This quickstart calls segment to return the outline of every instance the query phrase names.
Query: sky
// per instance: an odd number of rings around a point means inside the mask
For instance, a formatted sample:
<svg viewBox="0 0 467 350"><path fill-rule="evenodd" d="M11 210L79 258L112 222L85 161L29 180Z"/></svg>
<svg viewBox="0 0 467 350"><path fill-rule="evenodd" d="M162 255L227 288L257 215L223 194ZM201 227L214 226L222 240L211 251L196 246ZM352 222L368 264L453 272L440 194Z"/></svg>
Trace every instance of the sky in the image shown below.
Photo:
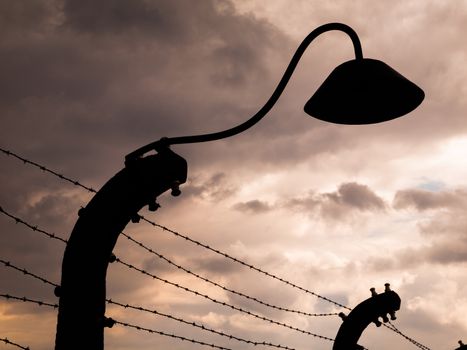
<svg viewBox="0 0 467 350"><path fill-rule="evenodd" d="M358 33L365 57L382 60L425 90L425 100L416 110L401 118L375 125L355 126L336 125L315 119L302 112L304 104L336 66L354 58L350 39L341 32L324 33L308 48L281 98L263 121L238 136L210 143L172 146L173 150L188 161L188 176L180 197L160 196L158 212L140 211L144 217L351 308L369 297L371 286L381 293L387 281L403 300L394 325L403 333L432 349L456 349L461 338L467 343L467 273L467 163L465 155L467 147L467 48L464 35L467 30L467 1L407 0L328 0L190 0L99 0L7 0L0 2L0 67L1 147L98 190L123 167L125 154L160 138L218 131L237 125L256 113L270 96L301 40L313 29L328 22L344 22ZM246 339L285 345L294 349L330 350L333 343L265 322L144 276L117 263L108 267L106 296L122 303L141 306ZM126 226L125 233L182 266L217 283L276 306L311 313L332 313L345 311L331 303L299 291L143 222ZM0 207L31 224L67 240L77 219L77 211L91 199L93 194L0 152ZM120 237L113 252L120 258L158 276L230 304L316 334L334 338L342 322L338 316L312 317L272 309L198 280ZM59 284L64 244L33 231L0 214L0 258ZM57 310L0 298L0 336L35 350L51 349L54 345ZM117 320L234 349L249 349L254 347L161 317L108 305L106 315ZM183 350L204 347L118 325L105 331L105 348L111 350L170 348ZM51 286L0 265L0 293L57 303ZM415 349L414 345L390 330L369 325L359 343L369 349ZM0 341L0 349L15 349Z"/></svg>

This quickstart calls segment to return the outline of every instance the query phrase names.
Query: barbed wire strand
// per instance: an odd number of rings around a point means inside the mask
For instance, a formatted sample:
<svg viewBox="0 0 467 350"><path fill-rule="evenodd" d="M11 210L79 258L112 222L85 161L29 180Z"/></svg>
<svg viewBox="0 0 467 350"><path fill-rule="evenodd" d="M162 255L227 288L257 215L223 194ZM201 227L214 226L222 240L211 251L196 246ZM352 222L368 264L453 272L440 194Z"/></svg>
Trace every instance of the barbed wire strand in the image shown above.
<svg viewBox="0 0 467 350"><path fill-rule="evenodd" d="M279 345L264 341L256 341L244 339L236 336L219 331L215 330L204 325L193 322L187 321L183 319L167 314L160 312L156 310L151 310L140 306L136 306L122 303L109 299L106 301L110 304L116 305L127 309L127 308L149 313L168 318L176 321L182 323L222 336L231 339L248 344L255 345L261 345L283 349L290 350L296 350L287 346Z"/></svg>
<svg viewBox="0 0 467 350"><path fill-rule="evenodd" d="M213 344L211 344L201 341L184 337L179 335L168 333L135 325L120 321L114 319L115 324L117 324L121 325L125 327L132 328L136 329L140 331L144 331L152 334L156 334L164 336L178 339L183 341L187 341L192 343L195 344L206 346L217 349L224 350L232 350L232 349L217 345Z"/></svg>
<svg viewBox="0 0 467 350"><path fill-rule="evenodd" d="M280 281L288 285L307 293L345 309L350 310L351 309L342 304L341 304L330 299L308 290L265 271L231 256L200 242L194 240L175 231L151 221L140 215L140 218L152 225L160 228L205 248L243 265L253 270L263 274L269 277ZM21 160L24 164L28 164L47 172L74 185L96 194L98 192L92 188L82 184L78 181L70 178L53 170L52 170L45 166L20 156L13 152L0 147L0 151L7 155ZM29 227L33 229L33 226Z"/></svg>
<svg viewBox="0 0 467 350"><path fill-rule="evenodd" d="M297 285L282 278L249 264L229 255L200 242L190 238L164 226L151 221L140 215L139 217L153 226L159 228L172 234L211 251L224 257L247 267L271 278L279 281L294 288L328 302L351 311L352 309L344 305L327 298L307 289ZM78 181L67 177L42 165L20 156L11 151L4 149L0 147L0 151L9 156L15 157L20 160L25 164L31 165L36 167L74 185L93 193L97 193L97 191L90 187L83 185ZM417 344L421 344L413 339L404 334L399 330L394 329L390 327L386 327L389 329L400 335L410 342L417 346ZM67 241L49 233L50 238L55 238L64 242L67 243ZM27 225L30 229L35 230L33 225ZM2 213L6 214L2 208L0 207ZM420 348L424 348L423 344L422 347L418 346ZM24 221L17 221L22 223Z"/></svg>
<svg viewBox="0 0 467 350"><path fill-rule="evenodd" d="M417 347L424 350L431 350L430 348L409 337L401 332L394 324L389 321L389 327L388 325L383 323L384 326L389 329L398 334Z"/></svg>
<svg viewBox="0 0 467 350"><path fill-rule="evenodd" d="M57 240L62 242L66 244L67 240L58 236L54 233L50 233L41 229L36 226L32 225L18 217L13 215L8 212L4 210L2 206L0 206L0 213L1 213L12 219L17 223L19 223L27 227L33 231L41 233L49 237L49 238Z"/></svg>
<svg viewBox="0 0 467 350"><path fill-rule="evenodd" d="M39 305L40 306L47 306L52 307L55 309L59 307L59 305L58 304L54 304L38 300L32 299L25 297L21 297L15 296L8 294L0 294L0 298L1 297L8 300L10 299L25 302L27 302Z"/></svg>
<svg viewBox="0 0 467 350"><path fill-rule="evenodd" d="M229 288L211 280L192 271L183 266L179 265L163 255L157 252L140 242L136 240L126 233L122 232L122 235L132 242L137 245L171 265L195 277L219 288L230 293L240 296L253 301L260 304L276 310L287 312L294 313L306 316L312 317L335 316L340 314L338 313L309 313L298 310L291 309L283 307L270 304L255 297L250 296L238 291Z"/></svg>
<svg viewBox="0 0 467 350"><path fill-rule="evenodd" d="M18 271L24 273L22 274L30 276L46 284L56 287L58 287L58 284L52 282L42 277L30 272L24 268L17 267L17 266L8 261L6 261L0 258L0 263L4 264L5 267L11 268Z"/></svg>
<svg viewBox="0 0 467 350"><path fill-rule="evenodd" d="M28 164L33 166L43 171L51 174L76 186L80 187L88 191L93 193L97 193L97 191L96 190L92 188L82 184L78 181L72 179L64 175L59 173L33 161L27 159L16 154L15 153L0 147L0 151L7 155L15 158L22 161L24 164Z"/></svg>
<svg viewBox="0 0 467 350"><path fill-rule="evenodd" d="M23 346L12 341L7 338L0 338L0 341L4 342L5 344L12 345L18 348L25 350L30 350L30 348L28 347Z"/></svg>
<svg viewBox="0 0 467 350"><path fill-rule="evenodd" d="M215 303L232 309L264 321L274 324L308 335L318 338L327 340L334 341L334 339L297 328L287 324L270 319L252 312L230 304L229 303L220 301L207 295L183 286L177 283L172 282L137 267L131 264L127 263L116 257L115 261L125 266L130 269L157 280L196 295L202 297Z"/></svg>
<svg viewBox="0 0 467 350"><path fill-rule="evenodd" d="M206 331L249 344L256 345L261 345L288 350L295 350L295 349L287 346L279 345L264 341L257 341L247 340L236 336L212 329L203 325L180 318L154 310L129 304L124 304L120 302L114 301L111 299L105 299L108 304L117 305L121 307L154 314L168 318ZM4 264L4 266L15 270L39 280L44 283L56 287L59 285L50 281L45 278L32 273L24 268L19 267L8 261L0 259L0 262ZM25 298L15 297L5 294L3 297L25 301ZM39 303L43 304L43 302L36 301Z"/></svg>
<svg viewBox="0 0 467 350"><path fill-rule="evenodd" d="M202 276L193 272L188 269L177 264L138 241L134 239L123 231L121 234L129 240L169 263L170 264L204 281L224 290L251 300L268 307L282 311L290 312L312 317L329 316L334 316L339 314L337 313L309 313L297 310L294 310L270 304L259 299L234 290L221 285ZM34 231L44 234L50 238L57 239L65 243L68 241L57 236L30 224L18 217L7 212L0 207L0 212L16 221L16 223L20 223ZM5 261L2 261L5 265Z"/></svg>
<svg viewBox="0 0 467 350"><path fill-rule="evenodd" d="M159 228L187 241L196 245L202 247L237 263L266 276L279 281L287 285L318 298L326 301L340 307L348 310L352 310L352 309L338 302L332 300L326 297L291 282L259 268L246 262L236 258L226 253L212 247L199 241L193 239L176 231L150 220L141 215L138 216L144 221L155 227Z"/></svg>
<svg viewBox="0 0 467 350"><path fill-rule="evenodd" d="M210 247L210 246L190 238L164 226L156 223L148 219L143 216L139 215L140 218L155 227L161 228L162 230L166 231L197 245L214 252L222 256L262 274L286 284L301 291L312 295L320 299L324 300L342 308L349 310L352 309L342 304L320 295L312 291L306 289L284 279L263 270L218 250ZM0 147L0 151L8 155L21 160L24 164L28 164L34 166L55 176L62 180L67 181L88 191L94 193L98 193L94 189L82 184L78 181L70 178L33 161L32 161L20 156L13 152ZM33 226L29 227L33 229Z"/></svg>

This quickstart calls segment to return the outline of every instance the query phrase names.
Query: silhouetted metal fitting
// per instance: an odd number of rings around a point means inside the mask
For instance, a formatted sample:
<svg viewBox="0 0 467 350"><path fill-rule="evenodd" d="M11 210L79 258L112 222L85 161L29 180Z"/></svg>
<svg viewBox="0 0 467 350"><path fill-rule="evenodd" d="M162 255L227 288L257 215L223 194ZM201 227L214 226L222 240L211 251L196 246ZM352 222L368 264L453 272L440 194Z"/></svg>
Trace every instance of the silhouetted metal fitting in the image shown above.
<svg viewBox="0 0 467 350"><path fill-rule="evenodd" d="M148 210L153 212L160 208L161 207L159 203L158 204L155 200L148 202Z"/></svg>
<svg viewBox="0 0 467 350"><path fill-rule="evenodd" d="M458 342L460 346L464 346L464 344L462 340L459 340Z"/></svg>
<svg viewBox="0 0 467 350"><path fill-rule="evenodd" d="M109 256L109 261L110 263L114 263L116 260L117 259L115 254L111 253L110 258Z"/></svg>
<svg viewBox="0 0 467 350"><path fill-rule="evenodd" d="M343 322L347 317L347 315L345 313L341 312L337 315L342 319Z"/></svg>
<svg viewBox="0 0 467 350"><path fill-rule="evenodd" d="M141 218L139 214L135 213L137 214L132 215L131 218L131 222L134 223L139 223Z"/></svg>
<svg viewBox="0 0 467 350"><path fill-rule="evenodd" d="M179 196L181 193L179 186L180 186L180 182L179 181L175 181L171 186L171 195L177 197L175 196Z"/></svg>
<svg viewBox="0 0 467 350"><path fill-rule="evenodd" d="M379 327L383 324L377 319L372 322L378 327Z"/></svg>
<svg viewBox="0 0 467 350"><path fill-rule="evenodd" d="M85 213L85 207L84 209L83 207L79 209L78 212L78 216L80 217L84 215Z"/></svg>
<svg viewBox="0 0 467 350"><path fill-rule="evenodd" d="M390 284L389 283L385 283L385 292L390 292L391 291L390 286Z"/></svg>
<svg viewBox="0 0 467 350"><path fill-rule="evenodd" d="M116 321L111 318L108 318L104 316L103 325L104 327L111 328L115 325Z"/></svg>
<svg viewBox="0 0 467 350"><path fill-rule="evenodd" d="M397 318L395 314L395 311L393 311L389 312L389 313L391 320L396 320Z"/></svg>
<svg viewBox="0 0 467 350"><path fill-rule="evenodd" d="M54 294L56 297L60 297L61 295L61 286L56 286L54 289Z"/></svg>
<svg viewBox="0 0 467 350"><path fill-rule="evenodd" d="M378 294L373 286L372 288L370 288L371 293L372 297L379 295Z"/></svg>
<svg viewBox="0 0 467 350"><path fill-rule="evenodd" d="M383 322L385 323L389 322L389 317L388 319L387 315L383 315L382 318Z"/></svg>

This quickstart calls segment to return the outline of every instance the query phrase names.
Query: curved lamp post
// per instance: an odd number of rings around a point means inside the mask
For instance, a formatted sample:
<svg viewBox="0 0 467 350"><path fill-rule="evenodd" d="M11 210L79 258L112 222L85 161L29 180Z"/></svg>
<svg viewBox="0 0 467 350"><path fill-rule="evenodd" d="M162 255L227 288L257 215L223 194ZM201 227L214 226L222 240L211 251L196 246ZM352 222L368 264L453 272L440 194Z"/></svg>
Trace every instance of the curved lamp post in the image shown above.
<svg viewBox="0 0 467 350"><path fill-rule="evenodd" d="M271 109L280 97L305 50L316 37L328 31L337 30L347 33L352 41L355 53L355 59L344 63L337 67L305 105L305 112L318 119L339 124L369 124L387 121L405 115L417 107L424 100L424 91L384 63L378 60L363 58L361 44L355 31L350 27L341 23L328 23L313 30L301 43L291 60L283 76L270 98L258 112L242 124L226 130L214 133L200 135L165 138L142 147L127 155L125 161L131 161L161 146L212 141L236 135L248 129L261 120Z"/></svg>
<svg viewBox="0 0 467 350"><path fill-rule="evenodd" d="M302 55L310 43L322 33L333 30L342 31L349 35L353 43L356 58L337 67L305 106L305 112L319 119L340 124L367 124L381 122L399 117L411 111L421 103L424 97L422 90L382 62L363 58L361 44L355 31L348 26L340 23L330 23L317 28L306 37L297 50L278 85L270 98L256 114L243 123L230 129L210 134L165 138L142 147L126 156L126 166L104 185L80 212L64 253L61 284L55 293L60 297L55 350L90 349L88 350L103 350L104 327L111 327L114 322L105 316L106 290L105 282L107 269L113 249L120 233L130 221L138 222L138 212L144 205L149 205L149 210L157 210L156 197L170 189L175 197L180 194L179 185L187 180L187 162L169 149L169 145L212 141L236 135L250 128L264 117L276 103L288 82ZM157 154L143 157L145 153L156 149Z"/></svg>

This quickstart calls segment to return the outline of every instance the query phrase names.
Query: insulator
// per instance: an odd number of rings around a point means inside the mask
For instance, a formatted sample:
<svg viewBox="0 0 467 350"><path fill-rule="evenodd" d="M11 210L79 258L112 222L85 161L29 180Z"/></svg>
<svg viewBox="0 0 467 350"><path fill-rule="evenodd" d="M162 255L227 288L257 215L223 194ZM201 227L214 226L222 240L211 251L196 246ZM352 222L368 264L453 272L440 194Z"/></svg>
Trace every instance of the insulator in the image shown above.
<svg viewBox="0 0 467 350"><path fill-rule="evenodd" d="M155 200L148 202L148 210L153 212L160 208L161 207L159 203L158 204Z"/></svg>
<svg viewBox="0 0 467 350"><path fill-rule="evenodd" d="M387 315L383 315L382 318L384 323L390 322L389 321L389 317L388 319Z"/></svg>
<svg viewBox="0 0 467 350"><path fill-rule="evenodd" d="M371 294L373 297L377 295L378 295L378 294L373 286L371 289L370 287Z"/></svg>
<svg viewBox="0 0 467 350"><path fill-rule="evenodd" d="M347 317L347 315L345 313L341 312L337 315L342 319L343 322Z"/></svg>
<svg viewBox="0 0 467 350"><path fill-rule="evenodd" d="M175 196L179 196L181 193L179 186L180 186L180 182L178 181L176 181L172 184L171 189L171 195L177 197Z"/></svg>
<svg viewBox="0 0 467 350"><path fill-rule="evenodd" d="M390 286L389 282L388 284L387 282L385 285L385 292L390 292L391 291Z"/></svg>
<svg viewBox="0 0 467 350"><path fill-rule="evenodd" d="M132 223L139 223L141 218L139 214L135 213L137 214L132 215L131 220Z"/></svg>
<svg viewBox="0 0 467 350"><path fill-rule="evenodd" d="M109 262L111 263L115 262L117 258L116 258L115 254L112 253L109 258Z"/></svg>
<svg viewBox="0 0 467 350"><path fill-rule="evenodd" d="M395 311L393 311L389 312L389 313L391 320L396 320L397 318L395 314Z"/></svg>
<svg viewBox="0 0 467 350"><path fill-rule="evenodd" d="M379 327L383 324L377 319L372 322L378 327Z"/></svg>
<svg viewBox="0 0 467 350"><path fill-rule="evenodd" d="M78 215L79 217L83 216L85 212L85 207L84 209L83 207L78 210Z"/></svg>
<svg viewBox="0 0 467 350"><path fill-rule="evenodd" d="M54 294L56 297L60 297L61 293L61 286L56 286L54 289Z"/></svg>
<svg viewBox="0 0 467 350"><path fill-rule="evenodd" d="M103 325L104 327L111 328L115 325L116 321L111 318L108 318L104 316Z"/></svg>

